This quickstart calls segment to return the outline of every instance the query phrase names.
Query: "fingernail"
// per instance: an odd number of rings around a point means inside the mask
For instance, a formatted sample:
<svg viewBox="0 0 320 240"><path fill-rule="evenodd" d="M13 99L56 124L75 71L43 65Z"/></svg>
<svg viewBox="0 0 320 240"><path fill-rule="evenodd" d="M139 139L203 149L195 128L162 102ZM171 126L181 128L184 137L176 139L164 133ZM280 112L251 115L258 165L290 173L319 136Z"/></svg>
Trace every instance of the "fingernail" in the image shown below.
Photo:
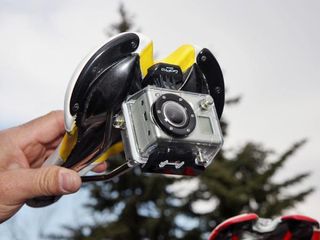
<svg viewBox="0 0 320 240"><path fill-rule="evenodd" d="M60 185L62 189L65 193L70 193L74 192L78 190L80 186L80 183L79 176L78 176L75 174L62 172L60 176Z"/></svg>

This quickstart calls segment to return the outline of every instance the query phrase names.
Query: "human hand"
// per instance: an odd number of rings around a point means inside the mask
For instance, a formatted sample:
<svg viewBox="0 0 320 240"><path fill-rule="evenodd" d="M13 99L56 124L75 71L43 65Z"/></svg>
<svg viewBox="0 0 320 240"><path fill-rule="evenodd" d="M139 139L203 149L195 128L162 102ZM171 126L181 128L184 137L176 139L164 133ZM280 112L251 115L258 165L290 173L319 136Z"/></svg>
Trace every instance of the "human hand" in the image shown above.
<svg viewBox="0 0 320 240"><path fill-rule="evenodd" d="M0 223L8 219L16 213L28 199L40 196L47 196L67 194L75 192L80 188L81 180L77 172L72 170L56 166L52 166L39 168L46 159L55 149L61 141L65 131L62 111L55 111L20 126L5 130L0 132ZM94 170L97 172L105 171L106 167L105 162L97 166Z"/></svg>

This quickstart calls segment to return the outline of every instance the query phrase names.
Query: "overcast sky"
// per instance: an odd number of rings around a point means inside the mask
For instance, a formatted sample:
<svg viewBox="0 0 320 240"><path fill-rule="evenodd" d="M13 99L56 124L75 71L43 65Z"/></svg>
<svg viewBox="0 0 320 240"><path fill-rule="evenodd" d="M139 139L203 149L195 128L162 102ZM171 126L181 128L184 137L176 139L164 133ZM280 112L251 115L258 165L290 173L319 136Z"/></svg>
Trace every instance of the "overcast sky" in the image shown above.
<svg viewBox="0 0 320 240"><path fill-rule="evenodd" d="M320 17L320 1L281 1L277 0L261 1L238 0L230 1L168 1L136 1L123 1L134 16L135 25L145 34L154 40L155 51L161 58L183 43L193 43L211 49L222 67L229 96L242 95L242 101L237 107L225 108L224 115L230 123L229 134L226 140L225 148L242 146L245 142L250 141L261 143L267 148L273 149L279 154L289 147L292 143L303 138L308 138L308 143L285 166L276 178L281 179L302 171L312 171L313 175L302 187L315 186L320 182L320 123L320 33L319 29ZM65 89L74 69L82 58L99 43L106 40L105 29L119 18L116 11L119 1L81 0L67 1L63 0L49 1L34 0L26 1L0 0L0 128L6 128L29 120L54 109L62 109ZM319 190L296 208L295 212L308 215L320 219L319 203L320 195ZM20 218L34 214L34 210L28 209L19 214ZM2 224L0 231L5 229ZM86 194L82 192L78 197Z"/></svg>

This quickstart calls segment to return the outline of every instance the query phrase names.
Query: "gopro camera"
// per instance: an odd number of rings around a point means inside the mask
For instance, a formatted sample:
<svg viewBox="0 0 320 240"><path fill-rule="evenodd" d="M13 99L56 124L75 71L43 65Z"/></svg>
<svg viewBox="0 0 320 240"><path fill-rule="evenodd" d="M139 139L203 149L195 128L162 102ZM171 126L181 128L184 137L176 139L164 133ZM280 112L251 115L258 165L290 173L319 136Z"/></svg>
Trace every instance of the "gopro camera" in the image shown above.
<svg viewBox="0 0 320 240"><path fill-rule="evenodd" d="M215 110L213 98L207 94L201 94L183 91L165 89L149 86L127 98L122 105L122 112L125 122L125 126L122 132L122 139L124 139L125 154L128 161L135 163L142 164L142 169L147 172L152 172L168 174L191 175L197 175L209 165L222 146L223 140L218 117ZM117 116L116 121L120 119L123 116Z"/></svg>

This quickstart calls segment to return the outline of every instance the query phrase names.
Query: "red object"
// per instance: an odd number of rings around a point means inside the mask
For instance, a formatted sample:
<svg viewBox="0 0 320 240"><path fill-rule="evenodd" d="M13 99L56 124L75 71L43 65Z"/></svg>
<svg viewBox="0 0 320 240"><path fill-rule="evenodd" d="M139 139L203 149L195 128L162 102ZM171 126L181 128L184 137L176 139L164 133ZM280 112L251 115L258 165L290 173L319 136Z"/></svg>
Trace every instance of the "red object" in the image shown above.
<svg viewBox="0 0 320 240"><path fill-rule="evenodd" d="M292 238L292 233L291 232L287 232L284 237L283 240L291 240Z"/></svg>
<svg viewBox="0 0 320 240"><path fill-rule="evenodd" d="M319 222L312 218L306 216L300 215L292 215L284 216L280 218L273 220L267 219L263 219L259 218L256 214L250 213L252 214L244 214L233 217L223 222L216 227L212 232L208 240L242 240L243 233L245 233L247 239L257 239L257 234L259 234L259 239L263 239L264 235L269 240L271 235L272 239L286 240L301 239L316 240L320 240L320 229Z"/></svg>
<svg viewBox="0 0 320 240"><path fill-rule="evenodd" d="M244 214L233 217L228 219L217 226L212 232L209 238L209 240L213 240L218 236L220 232L228 228L232 225L250 221L254 221L258 219L258 216L255 214L252 213L248 214ZM233 238L232 240L234 240Z"/></svg>
<svg viewBox="0 0 320 240"><path fill-rule="evenodd" d="M285 216L281 217L281 220L284 221L293 220L300 221L304 221L316 224L319 226L319 222L316 220L312 218L302 215L287 215L289 216Z"/></svg>
<svg viewBox="0 0 320 240"><path fill-rule="evenodd" d="M302 215L288 215L290 216L285 216L281 217L281 220L284 221L298 221L307 222L311 223L315 225L317 229L314 229L312 237L310 240L320 240L320 229L319 222L316 220L312 218ZM291 240L291 238L288 238L288 240ZM286 238L285 240L287 240Z"/></svg>
<svg viewBox="0 0 320 240"><path fill-rule="evenodd" d="M312 240L320 240L320 229L316 229L318 230L314 230L312 238Z"/></svg>

